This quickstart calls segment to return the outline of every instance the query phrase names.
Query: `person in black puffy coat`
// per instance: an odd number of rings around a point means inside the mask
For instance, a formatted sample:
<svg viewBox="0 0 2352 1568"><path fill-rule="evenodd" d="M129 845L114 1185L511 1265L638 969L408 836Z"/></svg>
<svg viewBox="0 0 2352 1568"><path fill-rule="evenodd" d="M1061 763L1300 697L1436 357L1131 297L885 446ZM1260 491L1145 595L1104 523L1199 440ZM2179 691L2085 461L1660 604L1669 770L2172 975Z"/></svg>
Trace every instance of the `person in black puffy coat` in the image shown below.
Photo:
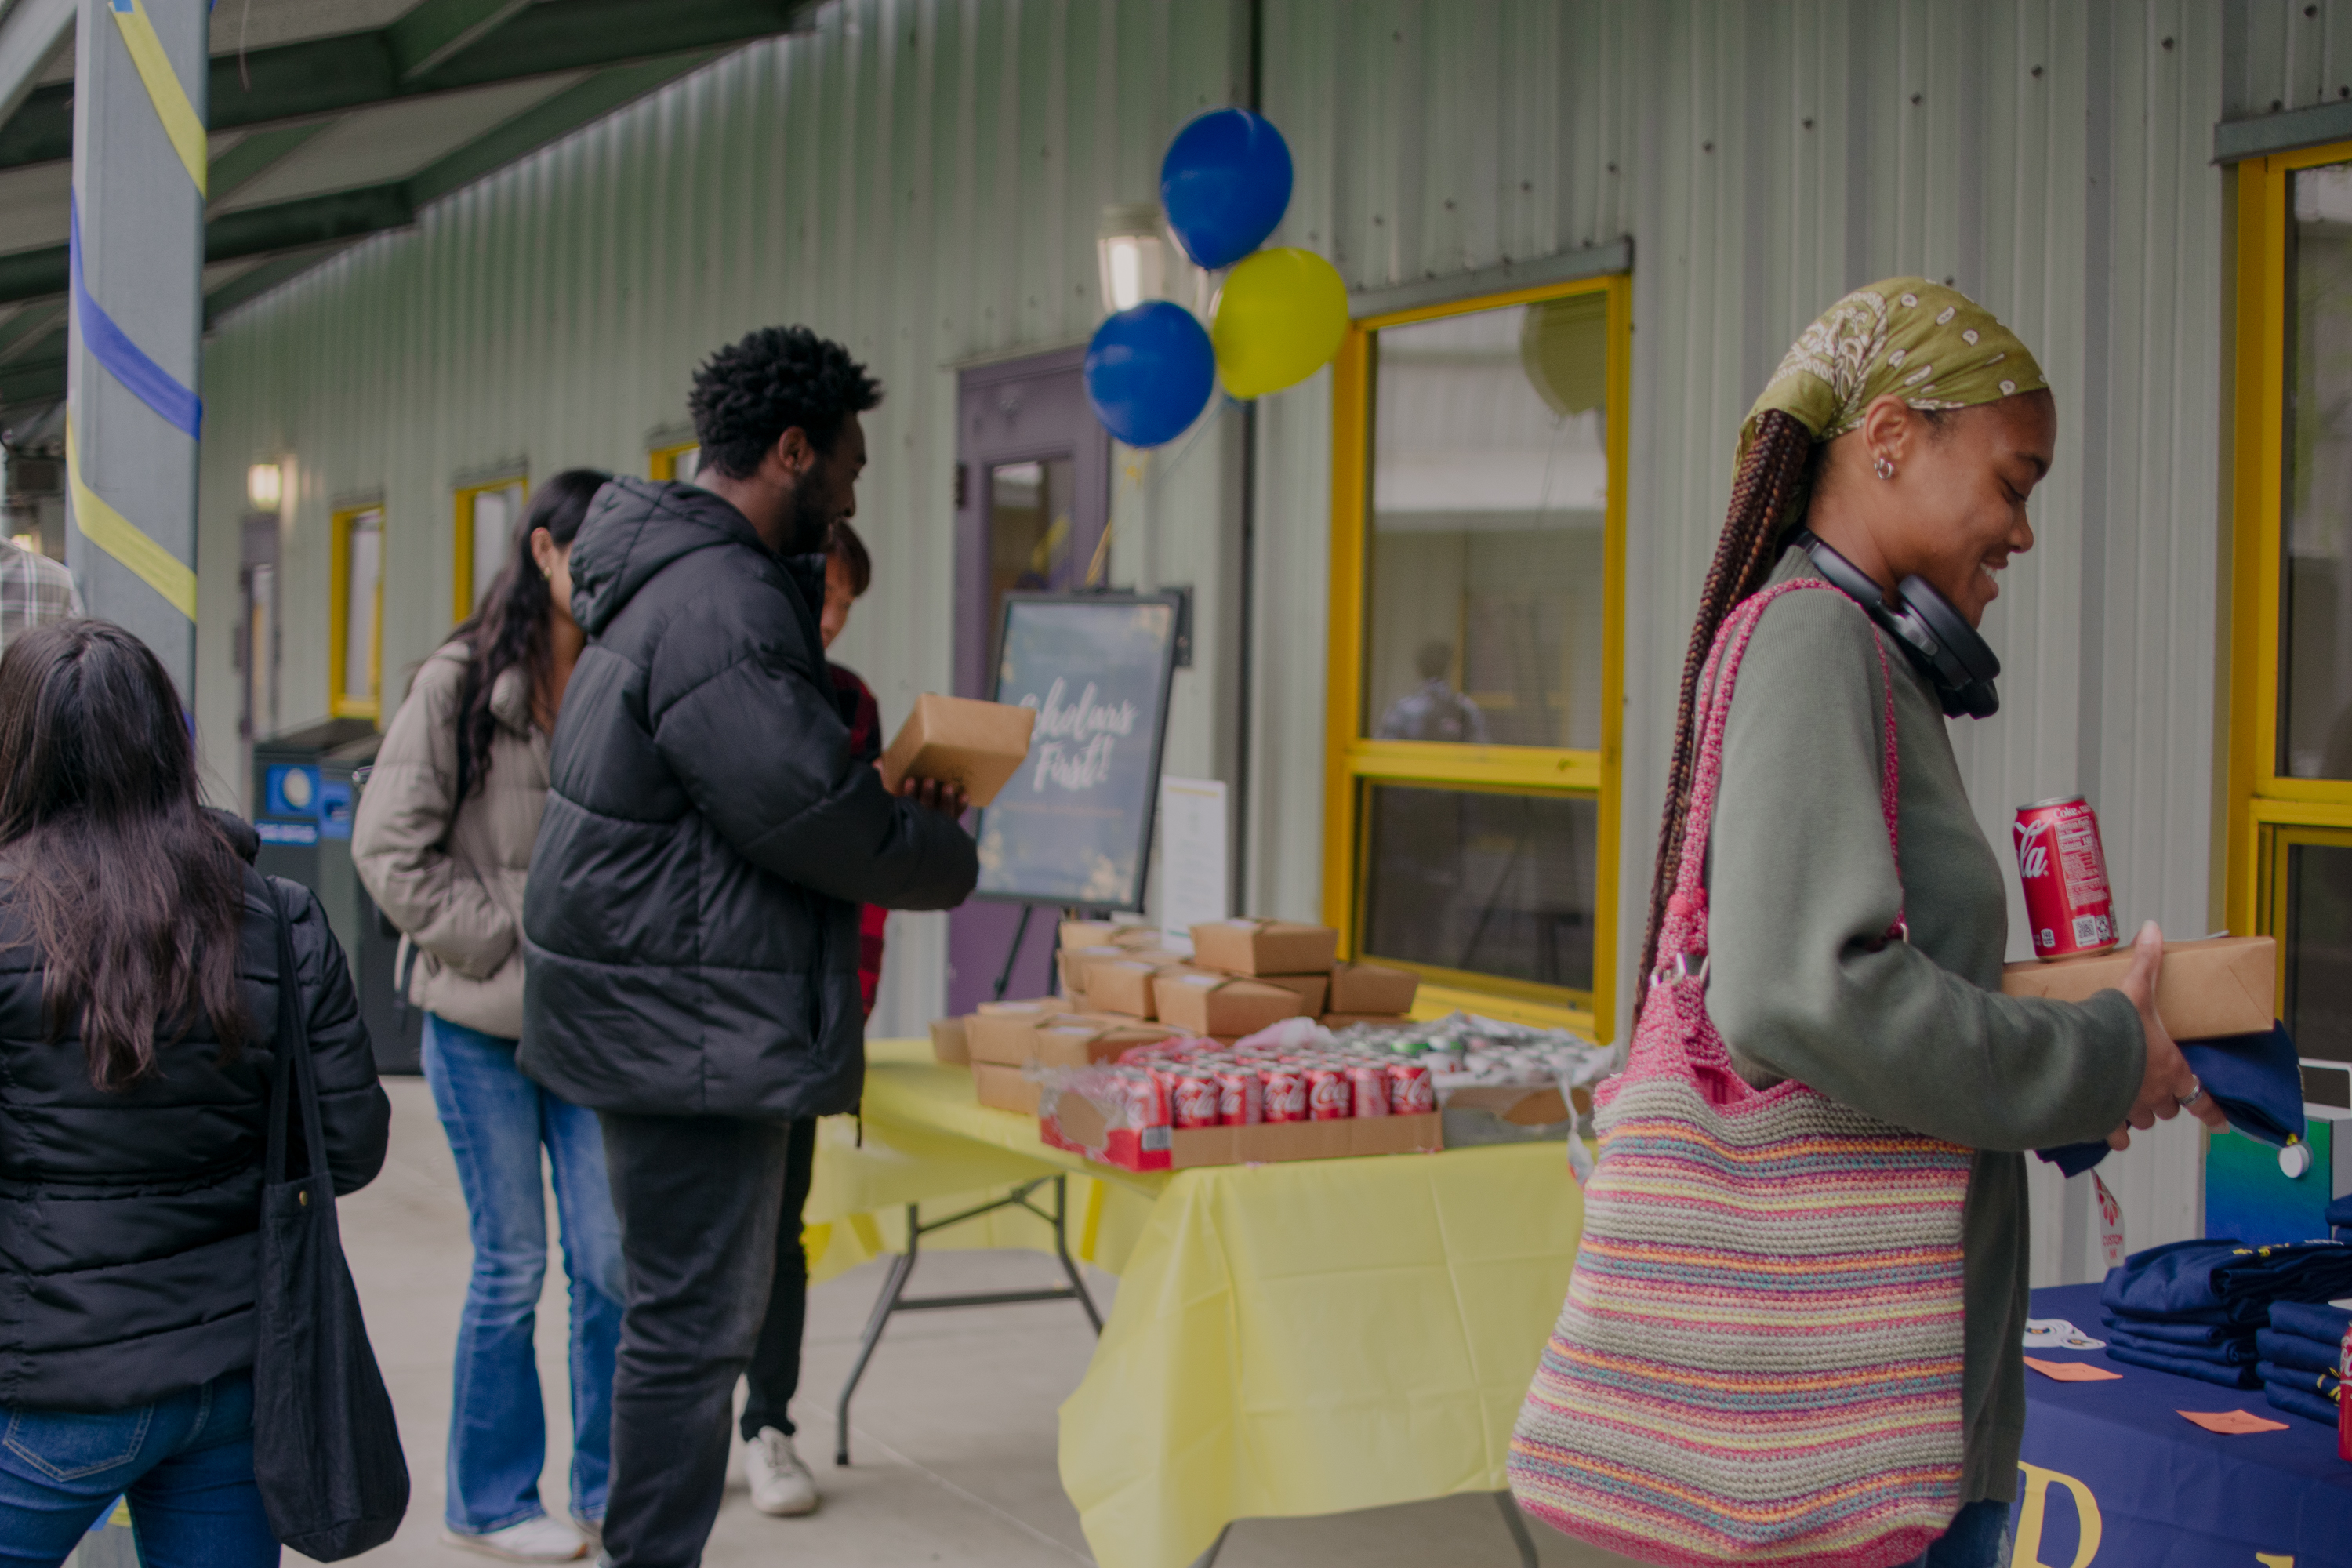
<svg viewBox="0 0 2352 1568"><path fill-rule="evenodd" d="M11 640L0 660L0 1562L60 1563L115 1497L126 1494L143 1561L243 1566L280 1561L253 1478L252 1391L258 1215L280 975L277 931L289 920L299 992L316 1063L329 1167L338 1194L365 1186L383 1164L390 1118L343 955L313 894L253 870L251 828L200 805L192 742L170 679L148 647L112 624L76 619Z"/></svg>
<svg viewBox="0 0 2352 1568"><path fill-rule="evenodd" d="M877 405L880 389L840 346L799 328L758 331L713 356L696 375L691 405L702 449L698 486L616 478L598 493L571 555L574 617L588 635L551 740L551 789L526 883L522 1069L562 1098L600 1112L628 1285L616 1365L604 1548L615 1568L685 1568L698 1561L724 1490L732 1386L750 1360L770 1288L792 1121L851 1110L863 1088L858 905L943 910L962 901L977 881L976 847L957 824L961 793L910 784L918 798L893 798L871 764L856 759L824 663L818 623L826 540L835 520L850 516L866 446L857 416Z"/></svg>

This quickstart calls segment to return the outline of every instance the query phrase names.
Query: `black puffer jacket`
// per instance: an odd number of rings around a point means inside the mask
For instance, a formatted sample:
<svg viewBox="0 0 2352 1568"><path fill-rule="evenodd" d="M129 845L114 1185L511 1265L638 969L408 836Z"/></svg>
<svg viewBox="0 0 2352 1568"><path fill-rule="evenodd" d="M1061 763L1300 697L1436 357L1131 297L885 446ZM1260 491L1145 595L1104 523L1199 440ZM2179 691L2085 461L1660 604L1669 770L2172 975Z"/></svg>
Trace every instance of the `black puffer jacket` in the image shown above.
<svg viewBox="0 0 2352 1568"><path fill-rule="evenodd" d="M887 795L872 765L855 761L824 661L815 609L822 600L822 558L785 562L764 548L746 519L716 495L695 487L621 478L599 492L571 554L574 614L591 638L568 685L552 746L551 791L526 885L523 1069L562 1097L601 1110L792 1119L845 1111L858 1100L863 1068L856 905L940 910L962 901L977 879L974 843L946 817Z"/></svg>
<svg viewBox="0 0 2352 1568"><path fill-rule="evenodd" d="M338 1194L372 1181L384 1157L390 1116L341 951L310 890L247 869L240 973L253 1036L226 1066L207 1024L159 1052L158 1069L124 1092L97 1090L78 1037L46 1040L39 963L0 872L0 1406L102 1411L142 1405L252 1364L258 1214L268 1079L275 1059L278 973L276 898L295 916L292 941L320 1092L329 1164Z"/></svg>

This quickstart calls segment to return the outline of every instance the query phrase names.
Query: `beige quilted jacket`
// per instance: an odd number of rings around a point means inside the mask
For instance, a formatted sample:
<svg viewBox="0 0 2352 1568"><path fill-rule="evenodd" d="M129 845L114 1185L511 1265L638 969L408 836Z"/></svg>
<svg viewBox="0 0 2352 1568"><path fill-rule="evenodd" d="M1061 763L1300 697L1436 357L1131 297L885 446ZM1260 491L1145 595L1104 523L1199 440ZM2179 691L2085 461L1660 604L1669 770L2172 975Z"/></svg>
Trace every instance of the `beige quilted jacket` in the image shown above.
<svg viewBox="0 0 2352 1568"><path fill-rule="evenodd" d="M468 650L452 642L425 659L386 732L355 812L352 847L359 876L387 916L418 950L408 999L445 1019L506 1038L520 1038L522 1020L523 958L520 938L524 883L549 787L549 740L530 723L529 676L520 666L504 671L492 691L492 711L498 721L484 784L461 805L456 802L457 710Z"/></svg>

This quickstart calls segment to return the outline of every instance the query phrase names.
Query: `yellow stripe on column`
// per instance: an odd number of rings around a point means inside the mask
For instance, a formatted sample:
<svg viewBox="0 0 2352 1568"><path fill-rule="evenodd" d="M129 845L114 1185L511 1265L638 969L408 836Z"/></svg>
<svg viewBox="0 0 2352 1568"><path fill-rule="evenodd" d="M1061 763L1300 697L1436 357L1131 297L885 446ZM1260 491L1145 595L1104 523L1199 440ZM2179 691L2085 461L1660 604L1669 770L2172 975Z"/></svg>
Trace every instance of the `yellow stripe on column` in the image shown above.
<svg viewBox="0 0 2352 1568"><path fill-rule="evenodd" d="M192 622L196 618L197 581L196 573L110 505L85 484L79 469L77 441L70 415L66 425L66 458L74 523L90 541L140 577Z"/></svg>
<svg viewBox="0 0 2352 1568"><path fill-rule="evenodd" d="M110 12L164 130L200 195L206 192L208 163L206 129L172 66L141 0L131 0L129 10L110 4Z"/></svg>

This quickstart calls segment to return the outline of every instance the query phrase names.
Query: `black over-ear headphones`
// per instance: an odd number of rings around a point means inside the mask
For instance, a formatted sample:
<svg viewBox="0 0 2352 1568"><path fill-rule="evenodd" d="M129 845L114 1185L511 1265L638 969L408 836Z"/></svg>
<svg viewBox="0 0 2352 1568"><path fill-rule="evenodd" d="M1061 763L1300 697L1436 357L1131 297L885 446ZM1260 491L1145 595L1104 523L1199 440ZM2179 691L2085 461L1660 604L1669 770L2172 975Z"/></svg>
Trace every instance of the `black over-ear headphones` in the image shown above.
<svg viewBox="0 0 2352 1568"><path fill-rule="evenodd" d="M1892 635L1909 658L1933 684L1947 717L1989 718L1999 710L1995 680L2001 665L1989 644L1933 586L1916 575L1904 577L1890 607L1878 584L1808 530L1801 530L1792 538L1829 582L1857 602L1878 626Z"/></svg>

